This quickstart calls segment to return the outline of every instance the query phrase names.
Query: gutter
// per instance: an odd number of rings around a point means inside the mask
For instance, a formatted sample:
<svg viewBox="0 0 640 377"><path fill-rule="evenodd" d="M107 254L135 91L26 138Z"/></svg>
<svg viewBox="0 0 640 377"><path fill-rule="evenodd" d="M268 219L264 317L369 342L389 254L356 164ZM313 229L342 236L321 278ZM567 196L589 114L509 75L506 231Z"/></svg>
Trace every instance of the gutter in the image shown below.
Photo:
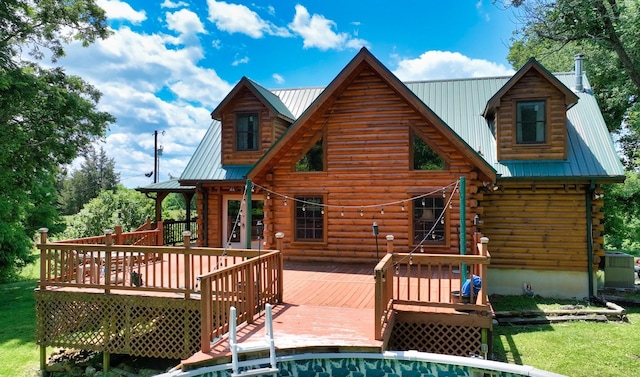
<svg viewBox="0 0 640 377"><path fill-rule="evenodd" d="M593 222L592 203L593 197L595 190L595 182L592 178L589 187L586 191L586 220L587 242L588 276L588 294L589 300L594 298L593 282L594 284L593 273L593 262L594 258L593 253Z"/></svg>

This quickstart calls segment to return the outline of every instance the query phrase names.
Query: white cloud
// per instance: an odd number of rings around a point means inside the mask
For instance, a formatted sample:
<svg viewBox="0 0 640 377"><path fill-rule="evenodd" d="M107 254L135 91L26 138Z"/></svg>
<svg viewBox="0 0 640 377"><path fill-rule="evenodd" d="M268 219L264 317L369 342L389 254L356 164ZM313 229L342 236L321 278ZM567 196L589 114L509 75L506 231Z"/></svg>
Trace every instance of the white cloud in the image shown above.
<svg viewBox="0 0 640 377"><path fill-rule="evenodd" d="M358 48L366 45L366 41L357 39L353 39L346 33L338 33L333 30L337 26L335 22L326 18L322 15L316 14L310 15L307 9L303 6L299 4L295 6L295 13L293 21L288 25L290 29L303 38L303 47L307 49L310 48L317 48L324 51L331 49Z"/></svg>
<svg viewBox="0 0 640 377"><path fill-rule="evenodd" d="M245 57L237 59L232 62L232 66L237 66L241 64L245 64L249 62L249 60L250 60L248 56L245 56Z"/></svg>
<svg viewBox="0 0 640 377"><path fill-rule="evenodd" d="M160 5L162 9L163 8L168 8L172 9L182 7L188 6L188 3L187 3L183 1L173 2L170 0L164 0L162 4Z"/></svg>
<svg viewBox="0 0 640 377"><path fill-rule="evenodd" d="M274 73L272 76L276 83L281 84L285 82L285 81L284 77L277 73Z"/></svg>
<svg viewBox="0 0 640 377"><path fill-rule="evenodd" d="M404 81L445 79L496 76L505 76L512 75L515 71L503 65L480 59L473 59L465 56L457 52L441 51L427 51L418 58L412 59L404 59L399 61L398 66L393 72L397 77Z"/></svg>
<svg viewBox="0 0 640 377"><path fill-rule="evenodd" d="M244 5L238 4L232 4L224 2L218 2L214 0L207 0L209 11L208 19L215 24L218 29L232 34L237 33L244 34L256 39L261 38L266 34L284 37L291 36L286 28L278 27L271 23L262 19L258 14Z"/></svg>
<svg viewBox="0 0 640 377"><path fill-rule="evenodd" d="M196 13L186 9L182 9L173 13L167 12L166 17L168 28L181 34L180 39L187 42L197 34L206 33L204 26Z"/></svg>
<svg viewBox="0 0 640 377"><path fill-rule="evenodd" d="M124 19L136 24L138 24L143 21L147 19L145 10L139 11L135 11L129 4L122 2L118 0L97 0L96 3L99 7L105 10L106 14L109 19Z"/></svg>

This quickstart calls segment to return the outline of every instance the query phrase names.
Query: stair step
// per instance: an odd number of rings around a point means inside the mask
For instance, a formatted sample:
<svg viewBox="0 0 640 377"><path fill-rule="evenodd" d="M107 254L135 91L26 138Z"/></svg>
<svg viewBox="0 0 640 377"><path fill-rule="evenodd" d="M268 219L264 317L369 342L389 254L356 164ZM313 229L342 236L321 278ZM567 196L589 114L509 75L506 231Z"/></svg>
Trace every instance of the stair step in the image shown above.
<svg viewBox="0 0 640 377"><path fill-rule="evenodd" d="M265 367L263 368L259 368L246 370L239 373L232 373L231 376L233 377L254 376L265 374L275 374L279 372L278 368Z"/></svg>
<svg viewBox="0 0 640 377"><path fill-rule="evenodd" d="M236 346L237 351L241 353L255 352L260 351L270 350L270 344L265 341L251 341L253 342L248 342L238 343Z"/></svg>

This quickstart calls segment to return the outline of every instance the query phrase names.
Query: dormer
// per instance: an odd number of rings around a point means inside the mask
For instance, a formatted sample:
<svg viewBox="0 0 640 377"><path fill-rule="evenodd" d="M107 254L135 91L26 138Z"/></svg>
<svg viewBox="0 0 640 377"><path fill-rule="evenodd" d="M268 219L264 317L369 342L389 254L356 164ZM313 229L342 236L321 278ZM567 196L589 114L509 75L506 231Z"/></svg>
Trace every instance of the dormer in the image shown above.
<svg viewBox="0 0 640 377"><path fill-rule="evenodd" d="M288 128L294 120L294 116L278 97L273 93L247 78L243 77L211 114L212 118L221 122L222 132L222 165L254 165L273 144Z"/></svg>
<svg viewBox="0 0 640 377"><path fill-rule="evenodd" d="M497 148L497 157L499 161L520 160L567 160L567 111L578 102L578 96L532 58L488 101L483 115L487 120L489 124L493 124Z"/></svg>

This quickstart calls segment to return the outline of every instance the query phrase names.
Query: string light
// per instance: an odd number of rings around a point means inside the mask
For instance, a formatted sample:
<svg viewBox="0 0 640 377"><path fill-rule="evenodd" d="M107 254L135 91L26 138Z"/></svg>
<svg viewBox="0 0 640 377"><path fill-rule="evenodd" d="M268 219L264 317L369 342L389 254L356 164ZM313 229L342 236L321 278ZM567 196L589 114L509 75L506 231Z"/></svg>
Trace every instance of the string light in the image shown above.
<svg viewBox="0 0 640 377"><path fill-rule="evenodd" d="M422 207L425 207L426 205L425 199L426 198L422 197L422 202L421 200Z"/></svg>
<svg viewBox="0 0 640 377"><path fill-rule="evenodd" d="M446 198L446 192L444 188L442 190L442 197L445 198Z"/></svg>
<svg viewBox="0 0 640 377"><path fill-rule="evenodd" d="M325 211L324 212L324 207L322 207L321 212L322 215L324 215Z"/></svg>
<svg viewBox="0 0 640 377"><path fill-rule="evenodd" d="M381 214L384 214L384 206L382 206L381 209Z"/></svg>
<svg viewBox="0 0 640 377"><path fill-rule="evenodd" d="M423 253L424 253L424 247L422 243L420 245L420 252Z"/></svg>
<svg viewBox="0 0 640 377"><path fill-rule="evenodd" d="M413 265L412 255L411 257L410 255L409 260L409 265Z"/></svg>
<svg viewBox="0 0 640 377"><path fill-rule="evenodd" d="M302 211L305 212L306 212L306 204L303 203L302 207Z"/></svg>
<svg viewBox="0 0 640 377"><path fill-rule="evenodd" d="M360 216L363 216L364 214L364 210L362 206L360 209Z"/></svg>
<svg viewBox="0 0 640 377"><path fill-rule="evenodd" d="M344 217L344 207L342 207L341 210L341 217Z"/></svg>
<svg viewBox="0 0 640 377"><path fill-rule="evenodd" d="M402 201L402 205L401 209L404 213L405 209L405 206L404 201Z"/></svg>
<svg viewBox="0 0 640 377"><path fill-rule="evenodd" d="M395 265L395 274L398 275L399 275L399 266L397 262Z"/></svg>
<svg viewBox="0 0 640 377"><path fill-rule="evenodd" d="M286 206L287 206L287 201L288 197L286 196L285 196L283 201L283 205Z"/></svg>
<svg viewBox="0 0 640 377"><path fill-rule="evenodd" d="M270 200L271 199L270 192L267 192L267 200Z"/></svg>

